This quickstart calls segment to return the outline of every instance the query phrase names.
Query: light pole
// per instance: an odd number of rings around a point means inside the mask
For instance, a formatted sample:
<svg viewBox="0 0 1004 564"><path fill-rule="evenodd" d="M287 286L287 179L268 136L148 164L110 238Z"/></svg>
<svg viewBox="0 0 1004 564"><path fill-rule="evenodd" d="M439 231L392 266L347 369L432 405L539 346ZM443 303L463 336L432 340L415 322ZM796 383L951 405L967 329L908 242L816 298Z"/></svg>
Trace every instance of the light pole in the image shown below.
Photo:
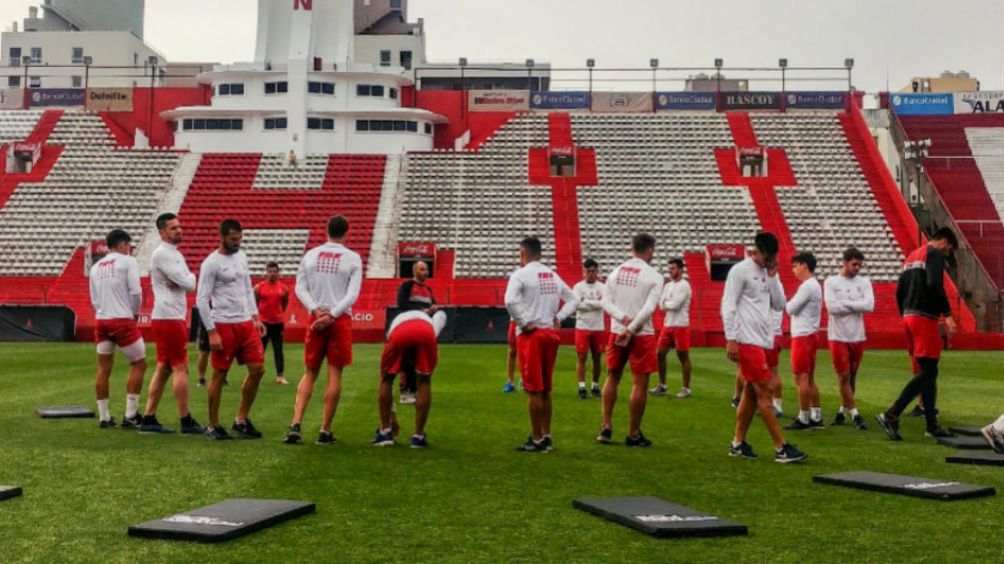
<svg viewBox="0 0 1004 564"><path fill-rule="evenodd" d="M586 66L588 70L588 77L589 84L588 89L591 98L593 87L593 70L595 66L595 59L590 58L586 60Z"/></svg>
<svg viewBox="0 0 1004 564"><path fill-rule="evenodd" d="M653 96L657 89L657 80L656 76L659 65L659 58L651 58L649 63L652 70L652 88Z"/></svg>
<svg viewBox="0 0 1004 564"><path fill-rule="evenodd" d="M914 215L918 217L918 246L923 244L923 240L922 231L919 219L920 195L920 190L923 159L929 156L930 148L932 143L930 139L924 139L920 140L909 140L904 143L904 158L914 165L915 179L917 202L916 206L910 205L914 208ZM907 203L911 202L909 192L906 196Z"/></svg>
<svg viewBox="0 0 1004 564"><path fill-rule="evenodd" d="M852 75L852 70L854 66L854 58L845 58L844 65L847 71L848 81L848 92L851 92L853 90Z"/></svg>
<svg viewBox="0 0 1004 564"><path fill-rule="evenodd" d="M526 60L526 66L528 70L528 90L532 92L533 90L532 75L533 69L535 65L535 60L531 58Z"/></svg>
<svg viewBox="0 0 1004 564"><path fill-rule="evenodd" d="M786 69L788 65L788 61L787 58L779 58L778 64L781 70L782 88L782 93L786 92Z"/></svg>
<svg viewBox="0 0 1004 564"><path fill-rule="evenodd" d="M714 65L716 69L716 97L720 96L721 88L721 80L722 76L721 74L721 70L723 66L723 58L714 58Z"/></svg>
<svg viewBox="0 0 1004 564"><path fill-rule="evenodd" d="M458 63L460 68L461 82L461 96L460 100L461 106L461 119L465 115L467 103L465 99L467 95L465 80L465 69L468 64L468 59L465 57L460 57Z"/></svg>

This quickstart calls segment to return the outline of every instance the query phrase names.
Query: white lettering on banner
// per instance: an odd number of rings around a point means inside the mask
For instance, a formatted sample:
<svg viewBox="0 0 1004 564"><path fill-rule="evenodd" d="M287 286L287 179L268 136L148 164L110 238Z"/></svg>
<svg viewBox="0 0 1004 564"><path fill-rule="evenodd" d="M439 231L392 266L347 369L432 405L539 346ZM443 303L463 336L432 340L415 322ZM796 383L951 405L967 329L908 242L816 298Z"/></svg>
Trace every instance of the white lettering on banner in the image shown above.
<svg viewBox="0 0 1004 564"><path fill-rule="evenodd" d="M716 521L720 518L713 516L684 516L673 514L655 514L651 515L637 515L633 517L640 521L648 523L688 522L699 522Z"/></svg>
<svg viewBox="0 0 1004 564"><path fill-rule="evenodd" d="M472 90L468 92L469 98L468 102L469 110L478 112L491 111L529 111L530 105L530 92L526 90Z"/></svg>
<svg viewBox="0 0 1004 564"><path fill-rule="evenodd" d="M745 105L766 105L775 103L774 95L768 94L731 94L727 96L727 102L731 105L736 105L740 104Z"/></svg>
<svg viewBox="0 0 1004 564"><path fill-rule="evenodd" d="M707 245L706 251L710 259L720 259L741 260L745 255L745 247L742 245Z"/></svg>
<svg viewBox="0 0 1004 564"><path fill-rule="evenodd" d="M399 254L402 256L411 256L430 257L434 255L434 245L427 243L401 243L399 250Z"/></svg>
<svg viewBox="0 0 1004 564"><path fill-rule="evenodd" d="M904 488L916 490L927 490L953 486L959 484L959 482L922 482L920 483L903 485Z"/></svg>
<svg viewBox="0 0 1004 564"><path fill-rule="evenodd" d="M928 105L940 105L951 104L951 94L946 94L941 96L934 95L930 96L901 96L897 95L893 96L893 103L895 106Z"/></svg>
<svg viewBox="0 0 1004 564"><path fill-rule="evenodd" d="M375 317L372 313L368 312L361 312L357 313L353 313L352 318L353 322L362 323L371 323L375 321Z"/></svg>
<svg viewBox="0 0 1004 564"><path fill-rule="evenodd" d="M954 110L956 114L1002 113L1004 113L1004 91L986 91L982 92L960 92L954 94Z"/></svg>
<svg viewBox="0 0 1004 564"><path fill-rule="evenodd" d="M223 520L215 517L187 515L174 515L163 520L172 523L192 524L210 526L233 527L239 527L245 524L242 522L232 522Z"/></svg>

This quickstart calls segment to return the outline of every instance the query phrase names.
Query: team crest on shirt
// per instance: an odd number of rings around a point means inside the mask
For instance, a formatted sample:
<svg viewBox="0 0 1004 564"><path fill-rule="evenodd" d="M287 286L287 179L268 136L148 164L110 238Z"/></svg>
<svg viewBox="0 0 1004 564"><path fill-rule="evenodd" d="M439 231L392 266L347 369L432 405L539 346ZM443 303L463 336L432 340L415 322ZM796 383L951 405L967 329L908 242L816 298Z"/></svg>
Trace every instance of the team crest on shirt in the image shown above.
<svg viewBox="0 0 1004 564"><path fill-rule="evenodd" d="M556 295L558 292L558 286L554 273L544 272L540 272L537 274L540 290L540 295Z"/></svg>
<svg viewBox="0 0 1004 564"><path fill-rule="evenodd" d="M113 277L115 273L115 261L113 258L112 260L108 260L98 263L97 278L100 279L107 279Z"/></svg>
<svg viewBox="0 0 1004 564"><path fill-rule="evenodd" d="M638 283L641 272L641 268L627 267L621 267L618 272L616 280L617 280L617 285L631 287L636 287Z"/></svg>
<svg viewBox="0 0 1004 564"><path fill-rule="evenodd" d="M336 253L322 252L318 254L317 269L318 273L331 274L335 274L339 272L340 263L342 255L341 253Z"/></svg>

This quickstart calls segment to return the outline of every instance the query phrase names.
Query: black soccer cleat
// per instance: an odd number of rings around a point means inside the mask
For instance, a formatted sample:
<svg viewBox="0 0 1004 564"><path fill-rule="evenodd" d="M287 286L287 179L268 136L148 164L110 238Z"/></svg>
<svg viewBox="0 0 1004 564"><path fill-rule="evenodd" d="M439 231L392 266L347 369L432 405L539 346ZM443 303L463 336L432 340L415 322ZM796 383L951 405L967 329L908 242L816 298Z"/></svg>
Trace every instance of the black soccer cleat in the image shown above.
<svg viewBox="0 0 1004 564"><path fill-rule="evenodd" d="M180 434L184 436L205 434L205 427L192 417L189 416L187 423L184 419L181 423Z"/></svg>
<svg viewBox="0 0 1004 564"><path fill-rule="evenodd" d="M794 445L786 443L779 450L775 451L775 462L782 463L789 463L800 462L806 459L808 455L800 450Z"/></svg>
<svg viewBox="0 0 1004 564"><path fill-rule="evenodd" d="M331 445L336 444L337 440L330 431L324 431L320 431L316 440L315 444L324 446L325 445Z"/></svg>
<svg viewBox="0 0 1004 564"><path fill-rule="evenodd" d="M114 418L115 417L111 417L107 420L103 420L99 421L99 429L108 429L117 427L117 424Z"/></svg>
<svg viewBox="0 0 1004 564"><path fill-rule="evenodd" d="M864 418L859 414L853 417L853 424L856 429L864 431L868 429Z"/></svg>
<svg viewBox="0 0 1004 564"><path fill-rule="evenodd" d="M825 430L826 426L822 419L816 420L810 420L809 424L810 430Z"/></svg>
<svg viewBox="0 0 1004 564"><path fill-rule="evenodd" d="M154 416L150 419L144 419L144 420L139 429L139 434L175 434L174 430L164 427Z"/></svg>
<svg viewBox="0 0 1004 564"><path fill-rule="evenodd" d="M811 423L803 423L800 419L796 418L791 423L783 427L786 430L808 430L812 428Z"/></svg>
<svg viewBox="0 0 1004 564"><path fill-rule="evenodd" d="M205 378L199 378L197 382L197 387L204 388L208 385Z"/></svg>
<svg viewBox="0 0 1004 564"><path fill-rule="evenodd" d="M294 423L289 426L286 434L283 440L284 444L296 444L300 442L302 438L301 425L298 423Z"/></svg>
<svg viewBox="0 0 1004 564"><path fill-rule="evenodd" d="M830 425L837 426L841 426L845 425L846 421L846 415L842 412L838 412L835 416L833 421Z"/></svg>
<svg viewBox="0 0 1004 564"><path fill-rule="evenodd" d="M899 433L899 421L890 418L884 413L876 414L875 418L878 423L885 431L890 440L895 441L901 441L902 437Z"/></svg>
<svg viewBox="0 0 1004 564"><path fill-rule="evenodd" d="M652 441L647 439L639 429L638 433L635 437L627 436L625 439L625 446L633 448L646 448L652 446Z"/></svg>
<svg viewBox="0 0 1004 564"><path fill-rule="evenodd" d="M751 445L748 442L744 441L737 446L733 445L730 442L729 456L734 457L738 457L751 460L756 460L758 457L753 450Z"/></svg>
<svg viewBox="0 0 1004 564"><path fill-rule="evenodd" d="M544 452L552 452L555 450L553 438L549 435L544 435L539 444L539 448L542 448Z"/></svg>
<svg viewBox="0 0 1004 564"><path fill-rule="evenodd" d="M238 433L242 438L249 439L258 439L262 437L262 433L255 428L250 419L246 419L243 423L239 423L236 419L232 422L232 430Z"/></svg>
<svg viewBox="0 0 1004 564"><path fill-rule="evenodd" d="M207 427L205 434L208 440L221 441L232 440L233 438L225 429L223 426L218 425L214 427Z"/></svg>
<svg viewBox="0 0 1004 564"><path fill-rule="evenodd" d="M578 399L583 400L585 400L589 398L587 391L585 387L580 387L578 390Z"/></svg>
<svg viewBox="0 0 1004 564"><path fill-rule="evenodd" d="M519 452L536 453L543 453L547 452L541 443L537 443L533 441L532 437L528 437L526 441L518 446L514 449Z"/></svg>
<svg viewBox="0 0 1004 564"><path fill-rule="evenodd" d="M597 398L601 397L601 391L599 385L594 383L592 386L591 390L591 394L592 396Z"/></svg>
<svg viewBox="0 0 1004 564"><path fill-rule="evenodd" d="M923 417L925 412L923 408L919 405L915 405L913 409L907 415L907 417L916 418Z"/></svg>
<svg viewBox="0 0 1004 564"><path fill-rule="evenodd" d="M424 433L420 435L414 434L410 438L410 448L415 449L423 449L428 448L428 442L427 437Z"/></svg>
<svg viewBox="0 0 1004 564"><path fill-rule="evenodd" d="M612 441L612 428L601 428L601 429L595 440L597 443L606 444L610 444Z"/></svg>
<svg viewBox="0 0 1004 564"><path fill-rule="evenodd" d="M132 417L124 417L120 426L121 429L126 430L135 430L139 429L142 425L142 416L138 412Z"/></svg>
<svg viewBox="0 0 1004 564"><path fill-rule="evenodd" d="M733 397L731 401L731 407L736 408L736 409L739 407L741 399L740 397Z"/></svg>
<svg viewBox="0 0 1004 564"><path fill-rule="evenodd" d="M931 428L927 428L925 432L925 436L929 438L946 438L955 437L955 435L949 431L939 425Z"/></svg>

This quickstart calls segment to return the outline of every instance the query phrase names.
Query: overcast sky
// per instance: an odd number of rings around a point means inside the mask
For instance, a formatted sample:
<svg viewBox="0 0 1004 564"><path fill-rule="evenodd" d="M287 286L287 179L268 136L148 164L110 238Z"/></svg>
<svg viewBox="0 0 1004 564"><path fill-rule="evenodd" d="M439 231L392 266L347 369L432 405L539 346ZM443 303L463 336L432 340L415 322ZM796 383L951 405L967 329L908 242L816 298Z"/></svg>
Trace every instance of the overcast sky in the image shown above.
<svg viewBox="0 0 1004 564"><path fill-rule="evenodd" d="M479 0L410 0L410 19L425 18L429 59L450 62L464 55L473 61L537 59L559 66L583 66L586 58L596 58L598 67L646 67L650 58L657 57L664 66L709 66L715 57L723 57L727 66L769 66L786 56L791 66L841 66L845 57L855 58L855 86L868 91L884 90L888 80L893 90L901 87L914 75L935 75L944 70L966 70L981 80L984 90L1004 89L1004 0L959 3L941 0L761 0L752 3L735 0L508 0L502 3ZM147 0L146 39L172 61L246 61L253 58L256 20L256 0ZM0 0L0 24L4 28L27 15L28 6L42 3L37 0Z"/></svg>

